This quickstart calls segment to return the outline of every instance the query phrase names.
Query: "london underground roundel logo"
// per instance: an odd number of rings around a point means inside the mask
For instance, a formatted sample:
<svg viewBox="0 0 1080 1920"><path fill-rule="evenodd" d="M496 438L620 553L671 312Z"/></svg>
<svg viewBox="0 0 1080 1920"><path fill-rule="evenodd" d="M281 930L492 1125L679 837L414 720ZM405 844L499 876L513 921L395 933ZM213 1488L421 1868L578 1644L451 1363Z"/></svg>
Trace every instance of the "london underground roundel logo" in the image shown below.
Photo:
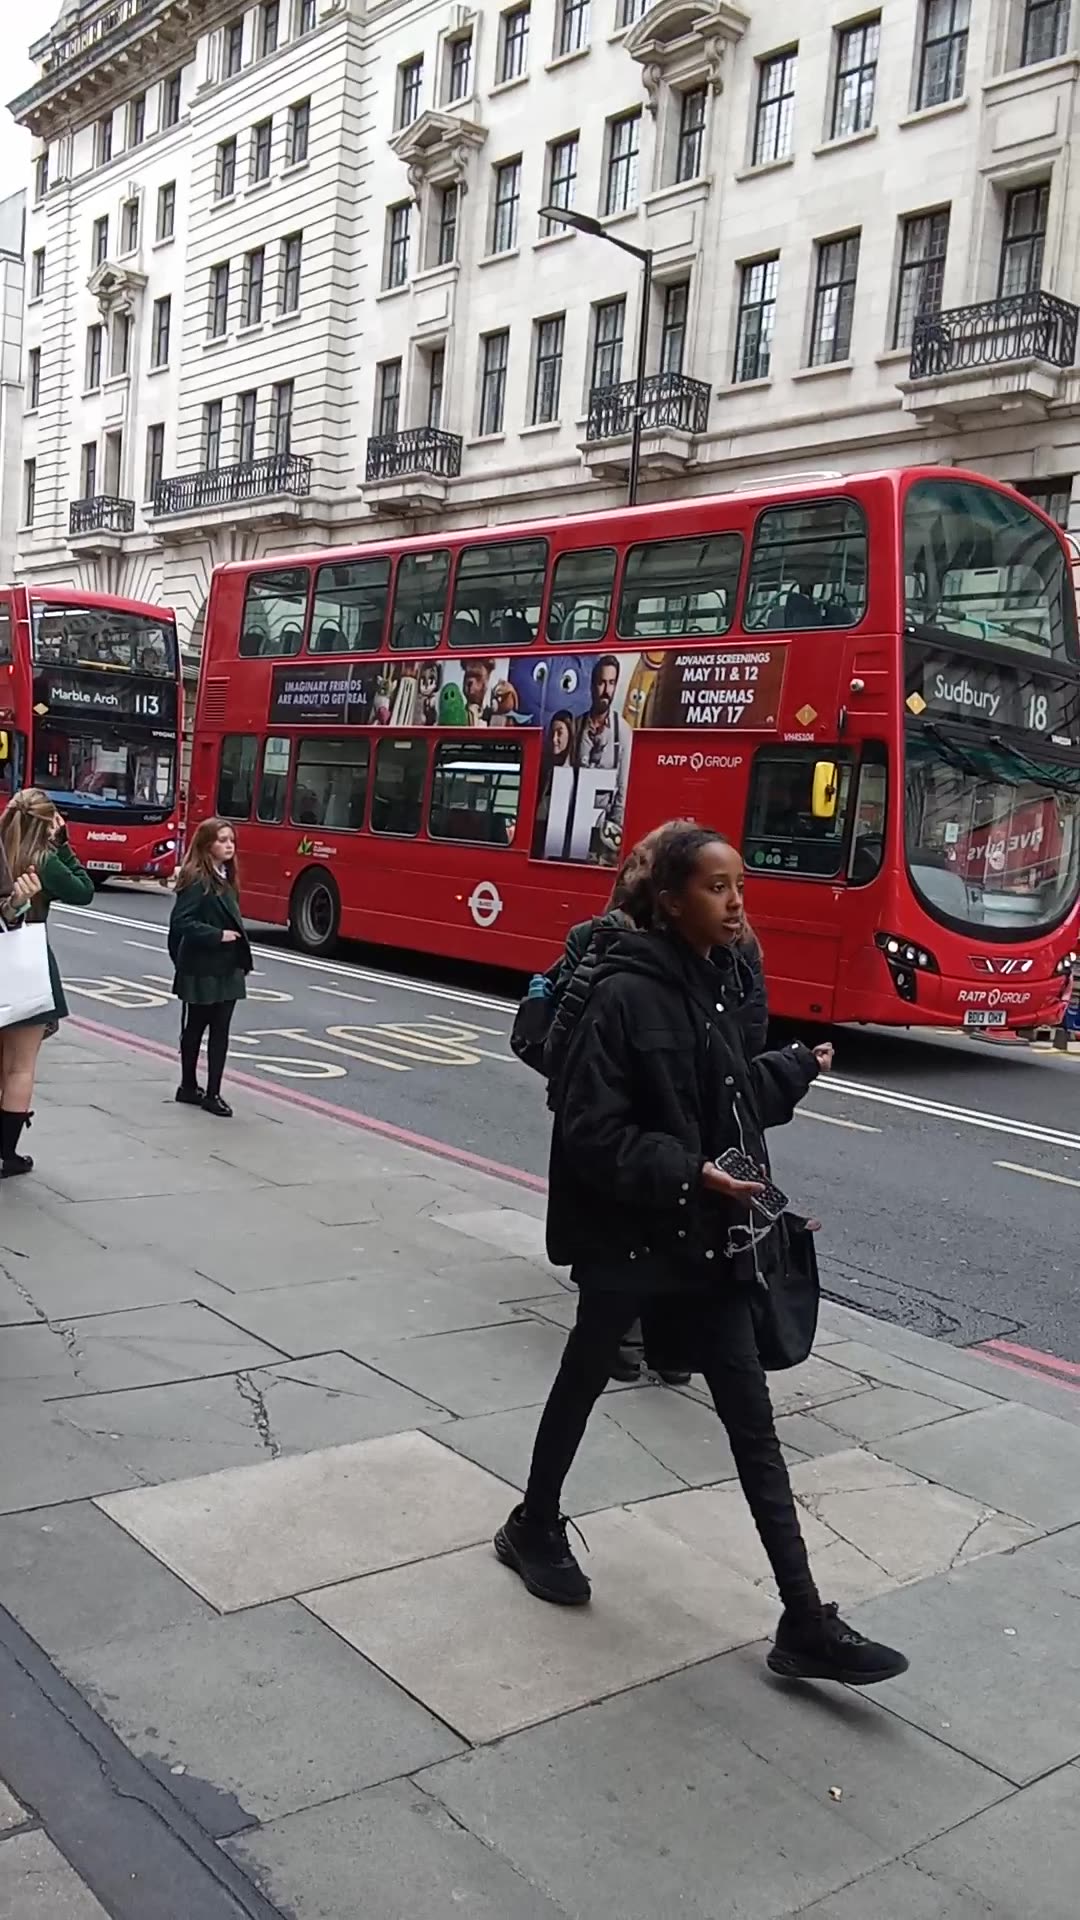
<svg viewBox="0 0 1080 1920"><path fill-rule="evenodd" d="M503 902L495 884L489 881L482 881L476 885L467 903L471 914L476 924L483 929L489 928L494 925L503 909Z"/></svg>

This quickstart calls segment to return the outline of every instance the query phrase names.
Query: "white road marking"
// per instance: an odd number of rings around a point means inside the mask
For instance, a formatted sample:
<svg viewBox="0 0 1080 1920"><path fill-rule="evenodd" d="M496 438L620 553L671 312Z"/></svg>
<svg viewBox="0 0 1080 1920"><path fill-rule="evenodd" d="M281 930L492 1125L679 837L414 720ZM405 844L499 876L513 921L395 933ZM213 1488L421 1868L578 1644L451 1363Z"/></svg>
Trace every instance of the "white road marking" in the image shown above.
<svg viewBox="0 0 1080 1920"><path fill-rule="evenodd" d="M936 1119L941 1119L984 1130L1018 1136L1080 1152L1080 1136L1058 1130L1040 1127L1034 1123L995 1114L983 1113L949 1104L847 1080L834 1074L821 1076L814 1084L817 1089L849 1096Z"/></svg>
<svg viewBox="0 0 1080 1920"><path fill-rule="evenodd" d="M64 931L70 931L81 935L84 937L99 937L97 930L83 927L74 924L69 921L59 923Z"/></svg>
<svg viewBox="0 0 1080 1920"><path fill-rule="evenodd" d="M155 944L134 940L126 940L122 943L126 946L154 952L155 954L160 955L166 950L164 943Z"/></svg>
<svg viewBox="0 0 1080 1920"><path fill-rule="evenodd" d="M795 1117L819 1122L846 1129L871 1134L880 1134L882 1129L836 1116L824 1114L811 1109L798 1108Z"/></svg>
<svg viewBox="0 0 1080 1920"><path fill-rule="evenodd" d="M1080 1179L1070 1178L1050 1171L1028 1167L1018 1163L995 1161L994 1165L998 1168L1057 1184L1061 1184L1074 1188L1080 1188Z"/></svg>
<svg viewBox="0 0 1080 1920"><path fill-rule="evenodd" d="M345 998L359 1003L371 1005L378 1003L374 997L356 994L339 987L324 987L312 982L310 990L329 995L336 998Z"/></svg>

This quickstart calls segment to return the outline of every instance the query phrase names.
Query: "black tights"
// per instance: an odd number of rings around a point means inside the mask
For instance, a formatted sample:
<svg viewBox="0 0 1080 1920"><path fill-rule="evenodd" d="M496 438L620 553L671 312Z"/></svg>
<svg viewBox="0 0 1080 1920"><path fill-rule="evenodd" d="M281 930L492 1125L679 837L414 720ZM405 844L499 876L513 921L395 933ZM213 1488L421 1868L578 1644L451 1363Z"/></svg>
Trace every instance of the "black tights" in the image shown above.
<svg viewBox="0 0 1080 1920"><path fill-rule="evenodd" d="M703 1374L728 1436L738 1475L786 1608L804 1614L820 1605L802 1536L786 1466L776 1432L767 1383L757 1349L748 1300L735 1289L723 1294L673 1296L663 1302L665 1321L681 1330L677 1345ZM632 1293L587 1287L580 1293L577 1317L538 1428L525 1501L527 1513L542 1522L558 1517L563 1485L593 1408L607 1383L622 1340L647 1303Z"/></svg>
<svg viewBox="0 0 1080 1920"><path fill-rule="evenodd" d="M229 1030L235 1002L228 1000L208 1005L185 1003L183 1009L180 1044L183 1087L189 1091L196 1089L199 1056L203 1035L207 1033L207 1095L219 1095L228 1050Z"/></svg>

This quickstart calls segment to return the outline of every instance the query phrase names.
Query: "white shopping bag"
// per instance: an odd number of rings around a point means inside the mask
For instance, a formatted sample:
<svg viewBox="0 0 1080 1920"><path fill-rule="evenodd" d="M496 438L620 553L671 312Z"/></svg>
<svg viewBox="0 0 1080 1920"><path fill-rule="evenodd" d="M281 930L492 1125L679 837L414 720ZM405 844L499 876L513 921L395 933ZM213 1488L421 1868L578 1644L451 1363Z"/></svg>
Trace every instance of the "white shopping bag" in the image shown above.
<svg viewBox="0 0 1080 1920"><path fill-rule="evenodd" d="M0 1030L38 1015L45 1016L53 1008L53 993L49 969L45 923L37 922L4 931L0 937Z"/></svg>

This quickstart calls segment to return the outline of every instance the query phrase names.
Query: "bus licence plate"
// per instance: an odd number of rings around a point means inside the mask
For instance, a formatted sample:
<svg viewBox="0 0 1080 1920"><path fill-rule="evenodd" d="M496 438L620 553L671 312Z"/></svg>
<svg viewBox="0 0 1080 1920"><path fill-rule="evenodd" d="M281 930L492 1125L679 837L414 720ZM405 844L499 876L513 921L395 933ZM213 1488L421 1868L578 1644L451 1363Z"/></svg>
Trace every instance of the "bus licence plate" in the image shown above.
<svg viewBox="0 0 1080 1920"><path fill-rule="evenodd" d="M1002 1011L970 1010L964 1013L964 1026L972 1028L1004 1027L1007 1023L1007 1014Z"/></svg>
<svg viewBox="0 0 1080 1920"><path fill-rule="evenodd" d="M122 863L88 859L85 864L88 871L119 873L123 871Z"/></svg>

